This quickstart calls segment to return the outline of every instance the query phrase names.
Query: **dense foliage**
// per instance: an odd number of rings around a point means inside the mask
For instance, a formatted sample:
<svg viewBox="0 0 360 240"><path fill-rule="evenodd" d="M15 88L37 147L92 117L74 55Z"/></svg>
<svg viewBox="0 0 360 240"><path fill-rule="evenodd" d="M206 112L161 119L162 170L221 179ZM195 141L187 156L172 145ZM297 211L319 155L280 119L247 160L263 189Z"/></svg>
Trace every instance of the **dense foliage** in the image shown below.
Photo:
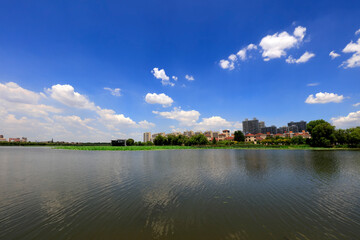
<svg viewBox="0 0 360 240"><path fill-rule="evenodd" d="M240 142L244 142L245 141L245 137L242 131L238 130L234 132L234 141Z"/></svg>
<svg viewBox="0 0 360 240"><path fill-rule="evenodd" d="M126 140L126 145L129 146L133 146L135 142L134 139L129 138L129 139Z"/></svg>
<svg viewBox="0 0 360 240"><path fill-rule="evenodd" d="M160 135L159 135L155 137L154 141L154 145L158 146L175 145L181 146L182 145L188 146L197 145L205 145L209 144L209 143L206 137L202 134L197 135L193 136L190 138L186 136L182 135L174 136L176 135L171 134L165 137Z"/></svg>

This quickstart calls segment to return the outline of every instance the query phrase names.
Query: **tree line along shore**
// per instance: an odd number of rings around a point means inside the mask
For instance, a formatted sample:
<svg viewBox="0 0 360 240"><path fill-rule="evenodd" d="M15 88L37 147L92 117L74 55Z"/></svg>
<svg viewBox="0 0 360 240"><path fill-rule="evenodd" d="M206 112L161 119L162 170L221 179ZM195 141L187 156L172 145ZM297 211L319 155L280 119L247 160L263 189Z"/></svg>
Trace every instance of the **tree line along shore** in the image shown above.
<svg viewBox="0 0 360 240"><path fill-rule="evenodd" d="M255 144L250 142L245 142L245 135L240 131L234 131L234 141L218 141L214 138L210 142L205 136L201 134L195 136L189 137L182 135L177 136L173 135L163 136L159 135L151 142L136 142L132 139L126 139L126 146L111 146L110 143L51 143L53 142L41 143L31 142L21 143L1 142L0 145L13 146L53 146L58 149L89 150L155 150L178 149L205 149L212 148L217 149L219 148L226 149L230 148L235 149L355 149L360 149L360 127L345 129L337 129L323 119L311 121L307 124L307 130L312 137L307 139L297 136L292 138L274 137L269 137Z"/></svg>

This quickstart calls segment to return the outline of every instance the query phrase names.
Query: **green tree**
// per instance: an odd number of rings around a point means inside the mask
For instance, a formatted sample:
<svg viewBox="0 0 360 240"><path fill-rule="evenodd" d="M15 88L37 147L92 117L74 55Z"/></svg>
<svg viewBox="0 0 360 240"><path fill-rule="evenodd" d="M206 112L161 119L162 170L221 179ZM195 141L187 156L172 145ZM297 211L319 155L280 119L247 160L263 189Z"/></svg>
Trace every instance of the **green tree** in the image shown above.
<svg viewBox="0 0 360 240"><path fill-rule="evenodd" d="M311 135L312 135L312 131L315 126L319 124L326 123L327 123L325 120L321 119L320 120L316 120L310 121L307 125L307 130L310 134Z"/></svg>
<svg viewBox="0 0 360 240"><path fill-rule="evenodd" d="M341 129L336 129L338 130L335 130L334 134L336 141L337 144L343 145L348 143L349 131Z"/></svg>
<svg viewBox="0 0 360 240"><path fill-rule="evenodd" d="M350 146L355 147L360 147L360 127L358 127L354 128L348 129L349 133L348 138L348 142Z"/></svg>
<svg viewBox="0 0 360 240"><path fill-rule="evenodd" d="M305 144L305 139L301 136L296 136L292 138L291 139L291 144L298 145Z"/></svg>
<svg viewBox="0 0 360 240"><path fill-rule="evenodd" d="M150 141L148 141L144 144L147 146L151 146L155 144L154 143Z"/></svg>
<svg viewBox="0 0 360 240"><path fill-rule="evenodd" d="M240 142L244 142L245 141L245 137L242 131L238 130L234 132L234 141Z"/></svg>
<svg viewBox="0 0 360 240"><path fill-rule="evenodd" d="M135 142L134 139L129 138L129 139L126 140L126 145L129 146L133 146Z"/></svg>
<svg viewBox="0 0 360 240"><path fill-rule="evenodd" d="M334 128L330 123L326 122L324 123L320 123L314 126L311 130L311 145L317 147L330 147L335 141Z"/></svg>
<svg viewBox="0 0 360 240"><path fill-rule="evenodd" d="M212 143L214 146L217 142L216 138L214 136L212 139Z"/></svg>
<svg viewBox="0 0 360 240"><path fill-rule="evenodd" d="M167 140L164 136L160 135L156 136L154 140L154 144L158 146L161 146L165 144Z"/></svg>

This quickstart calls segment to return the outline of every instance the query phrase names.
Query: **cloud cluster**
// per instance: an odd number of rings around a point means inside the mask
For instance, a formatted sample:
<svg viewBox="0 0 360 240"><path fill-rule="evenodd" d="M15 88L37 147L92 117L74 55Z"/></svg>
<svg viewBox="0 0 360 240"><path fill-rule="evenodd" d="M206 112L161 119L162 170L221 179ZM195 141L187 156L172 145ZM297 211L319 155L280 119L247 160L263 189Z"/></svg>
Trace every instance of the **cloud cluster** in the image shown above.
<svg viewBox="0 0 360 240"><path fill-rule="evenodd" d="M159 94L153 93L147 93L146 98L145 96L145 101L150 104L160 104L164 107L168 107L172 105L173 101L173 99L165 94L163 93Z"/></svg>
<svg viewBox="0 0 360 240"><path fill-rule="evenodd" d="M349 68L360 67L360 38L355 42L351 41L350 43L346 45L346 47L341 51L344 53L353 53L353 54L350 58L343 62L341 66L342 66L345 68Z"/></svg>
<svg viewBox="0 0 360 240"><path fill-rule="evenodd" d="M202 131L209 130L216 130L228 128L238 129L242 129L242 124L238 122L231 122L219 116L213 116L208 118L204 118L199 122L200 113L195 110L190 110L186 111L179 108L175 108L171 111L163 112L153 111L153 113L158 115L164 118L170 119L178 121L181 126L191 127L194 130Z"/></svg>
<svg viewBox="0 0 360 240"><path fill-rule="evenodd" d="M226 59L224 59L220 60L219 65L222 69L226 69L233 70L235 67L235 63L239 61L244 61L246 60L248 55L248 51L252 50L257 49L257 46L253 44L249 44L249 45L245 47L240 50L235 54L231 54L226 61Z"/></svg>
<svg viewBox="0 0 360 240"><path fill-rule="evenodd" d="M315 98L313 94L309 95L305 102L305 103L312 104L323 104L332 102L335 103L339 103L343 101L345 96L336 94L334 93L320 92L315 94Z"/></svg>
<svg viewBox="0 0 360 240"><path fill-rule="evenodd" d="M104 87L104 90L106 90L110 92L111 94L112 95L118 97L122 96L121 95L120 91L122 90L120 88L116 88L112 89L113 88Z"/></svg>
<svg viewBox="0 0 360 240"><path fill-rule="evenodd" d="M288 32L284 31L280 33L278 32L271 35L268 35L262 38L259 44L260 50L259 50L262 54L264 61L268 61L272 59L280 58L286 56L288 50L298 47L303 41L306 34L306 27L299 26L295 28L293 33L289 34ZM219 65L222 69L226 69L231 70L235 69L237 62L247 60L249 56L248 53L251 50L257 50L258 46L254 44L250 44L240 50L235 54L231 54L227 59L223 59L219 61ZM287 63L305 63L316 55L307 51L299 58L295 59L290 55L286 60Z"/></svg>
<svg viewBox="0 0 360 240"><path fill-rule="evenodd" d="M306 51L300 58L296 59L295 59L290 55L286 60L287 63L294 63L298 64L300 63L304 63L308 61L316 55L313 53L308 52Z"/></svg>
<svg viewBox="0 0 360 240"><path fill-rule="evenodd" d="M194 81L195 80L193 76L191 75L186 75L185 78L189 81Z"/></svg>
<svg viewBox="0 0 360 240"><path fill-rule="evenodd" d="M166 74L164 69L160 69L155 67L151 72L154 76L157 79L161 79L161 82L163 86L168 86L166 85L172 86L176 85L174 83L170 81L170 79ZM172 77L175 81L174 77L175 77L177 81L177 77L174 76Z"/></svg>
<svg viewBox="0 0 360 240"><path fill-rule="evenodd" d="M0 84L0 117L2 120L2 126L6 131L4 134L15 136L26 136L33 140L48 140L55 136L58 140L75 141L108 141L114 137L125 137L126 131L129 135L129 129L153 128L154 124L144 120L137 123L130 118L118 113L111 109L104 109L96 105L85 96L79 93L70 85L54 85L50 88L46 89L47 96L43 93L37 93L23 88L12 82ZM60 108L52 106L54 100L62 104L66 108ZM81 117L81 115L89 115L90 117Z"/></svg>
<svg viewBox="0 0 360 240"><path fill-rule="evenodd" d="M261 47L263 51L262 55L264 59L264 61L268 61L272 59L279 58L280 58L287 55L286 51L297 46L302 42L304 37L306 33L306 28L301 26L299 26L294 29L293 35L291 35L285 31L280 33L276 33L272 35L268 35L263 38L260 42L259 46Z"/></svg>
<svg viewBox="0 0 360 240"><path fill-rule="evenodd" d="M353 127L360 126L360 111L356 111L358 112L352 112L347 115L348 116L343 116L332 118L331 119L332 124L338 128L349 128Z"/></svg>

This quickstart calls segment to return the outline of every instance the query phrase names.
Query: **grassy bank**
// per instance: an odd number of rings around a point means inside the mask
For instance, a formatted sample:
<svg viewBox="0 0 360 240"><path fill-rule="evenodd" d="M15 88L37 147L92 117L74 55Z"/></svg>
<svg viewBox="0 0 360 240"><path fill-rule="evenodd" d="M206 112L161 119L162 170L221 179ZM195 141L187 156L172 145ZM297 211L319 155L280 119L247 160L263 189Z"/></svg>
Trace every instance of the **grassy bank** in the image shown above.
<svg viewBox="0 0 360 240"><path fill-rule="evenodd" d="M271 146L261 145L246 144L242 145L231 145L227 146L223 145L216 145L194 146L57 146L52 148L57 149L75 150L96 151L146 151L163 150L186 149L286 149L290 150L294 149L294 150L298 149L307 150L360 150L358 149L336 148L319 148L311 147L307 145L300 145L278 146Z"/></svg>

